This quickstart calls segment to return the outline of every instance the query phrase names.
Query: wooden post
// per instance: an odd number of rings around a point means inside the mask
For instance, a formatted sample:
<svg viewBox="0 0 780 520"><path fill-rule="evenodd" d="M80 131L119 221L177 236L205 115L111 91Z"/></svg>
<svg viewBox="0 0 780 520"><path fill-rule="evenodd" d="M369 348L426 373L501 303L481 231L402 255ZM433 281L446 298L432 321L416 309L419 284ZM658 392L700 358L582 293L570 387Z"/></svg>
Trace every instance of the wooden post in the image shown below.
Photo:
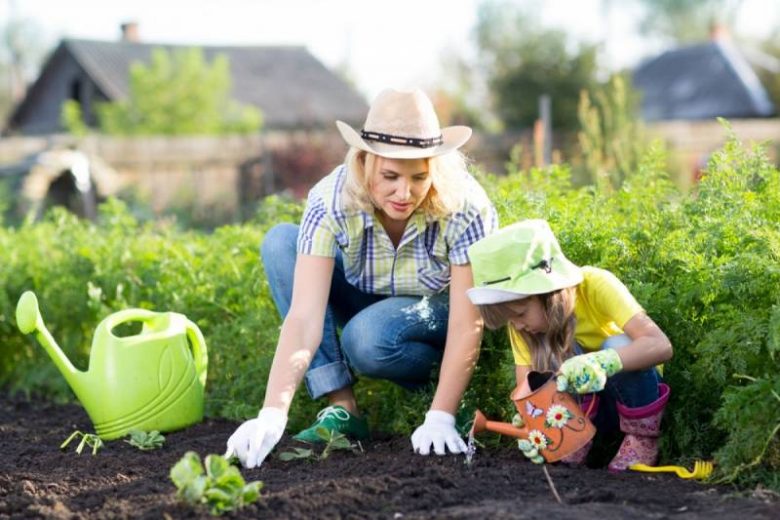
<svg viewBox="0 0 780 520"><path fill-rule="evenodd" d="M549 95L545 94L539 97L539 110L541 126L541 144L542 166L547 166L551 164L552 160L552 144L551 99Z"/></svg>

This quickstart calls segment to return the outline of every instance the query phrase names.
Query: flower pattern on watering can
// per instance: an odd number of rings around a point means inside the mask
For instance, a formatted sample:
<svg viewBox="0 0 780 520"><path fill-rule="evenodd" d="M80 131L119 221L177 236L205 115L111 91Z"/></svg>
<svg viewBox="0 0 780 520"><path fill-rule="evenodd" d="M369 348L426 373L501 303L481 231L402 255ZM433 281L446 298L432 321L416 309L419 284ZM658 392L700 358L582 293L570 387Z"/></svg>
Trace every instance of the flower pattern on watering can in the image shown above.
<svg viewBox="0 0 780 520"><path fill-rule="evenodd" d="M529 432L527 438L547 462L555 462L574 452L591 440L597 431L593 425L570 394L558 391L553 374L531 371L523 385L515 389L511 396L525 429Z"/></svg>

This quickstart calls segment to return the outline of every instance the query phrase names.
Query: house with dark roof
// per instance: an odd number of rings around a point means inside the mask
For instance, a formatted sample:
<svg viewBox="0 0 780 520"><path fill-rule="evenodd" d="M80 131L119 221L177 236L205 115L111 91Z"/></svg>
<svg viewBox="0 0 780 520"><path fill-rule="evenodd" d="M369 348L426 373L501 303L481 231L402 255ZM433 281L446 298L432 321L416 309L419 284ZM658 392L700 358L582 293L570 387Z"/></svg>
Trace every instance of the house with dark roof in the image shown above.
<svg viewBox="0 0 780 520"><path fill-rule="evenodd" d="M641 112L644 119L649 122L676 120L703 120L721 117L732 119L765 118L775 115L776 109L750 62L730 38L721 34L707 42L683 47L668 51L643 63L634 71L633 78L634 87L642 94Z"/></svg>
<svg viewBox="0 0 780 520"><path fill-rule="evenodd" d="M339 119L358 125L362 123L368 108L366 101L355 89L327 68L303 46L199 46L208 62L221 53L229 60L232 82L232 97L238 102L256 107L262 111L265 129L327 128ZM96 41L76 39L64 39L45 63L39 76L12 114L7 125L7 131L26 135L58 133L63 130L60 121L61 105L69 99L80 102L87 124L95 124L94 103L124 99L129 93L129 69L133 62L149 62L153 49L172 50L183 46L142 43L132 36L134 27L123 27L124 37L119 41Z"/></svg>

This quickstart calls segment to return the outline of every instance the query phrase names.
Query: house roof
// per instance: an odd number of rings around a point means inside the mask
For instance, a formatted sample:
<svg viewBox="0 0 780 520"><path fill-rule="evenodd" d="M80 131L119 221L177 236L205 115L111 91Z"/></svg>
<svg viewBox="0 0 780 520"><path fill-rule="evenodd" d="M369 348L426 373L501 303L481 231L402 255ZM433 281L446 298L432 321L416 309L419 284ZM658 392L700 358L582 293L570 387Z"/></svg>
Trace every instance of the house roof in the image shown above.
<svg viewBox="0 0 780 520"><path fill-rule="evenodd" d="M207 60L212 60L216 55L224 54L230 62L233 98L242 103L256 106L262 110L266 127L285 128L332 125L336 119L362 124L368 109L367 101L348 84L327 68L303 46L208 46L172 45L118 41L99 41L76 39L64 39L61 44L74 58L92 79L100 91L110 100L122 99L129 93L129 66L135 62L149 63L153 49L162 48L169 50L197 47L202 49Z"/></svg>
<svg viewBox="0 0 780 520"><path fill-rule="evenodd" d="M739 118L771 117L775 112L775 108L759 79L738 48L729 39L718 39L713 41L668 51L642 64L634 73L634 85L642 94L642 116L648 121L683 119L707 119L716 117Z"/></svg>

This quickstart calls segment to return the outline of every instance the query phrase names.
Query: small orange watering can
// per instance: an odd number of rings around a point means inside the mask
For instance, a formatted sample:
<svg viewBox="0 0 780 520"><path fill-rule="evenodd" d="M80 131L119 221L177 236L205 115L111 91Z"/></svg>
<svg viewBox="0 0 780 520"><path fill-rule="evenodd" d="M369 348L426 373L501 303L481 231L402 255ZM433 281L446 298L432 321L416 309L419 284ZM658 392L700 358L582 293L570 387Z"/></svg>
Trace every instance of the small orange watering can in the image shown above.
<svg viewBox="0 0 780 520"><path fill-rule="evenodd" d="M526 439L538 449L540 455L549 463L557 461L576 451L592 439L596 432L595 428L579 405L570 394L558 391L553 373L530 371L525 382L511 393L510 398L514 402L523 424L517 427L509 423L488 420L480 410L476 411L472 429L472 435L486 430L520 439Z"/></svg>

